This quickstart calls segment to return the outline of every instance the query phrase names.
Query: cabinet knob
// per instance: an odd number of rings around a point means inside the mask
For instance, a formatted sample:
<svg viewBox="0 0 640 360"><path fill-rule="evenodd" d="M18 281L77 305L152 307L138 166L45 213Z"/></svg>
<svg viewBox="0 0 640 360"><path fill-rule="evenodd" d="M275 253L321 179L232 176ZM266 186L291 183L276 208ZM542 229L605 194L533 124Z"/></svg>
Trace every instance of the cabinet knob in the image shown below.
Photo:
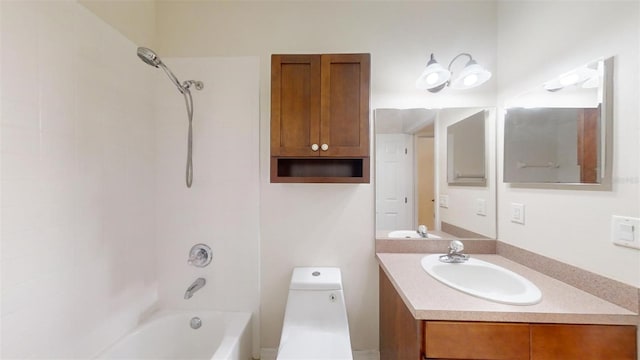
<svg viewBox="0 0 640 360"><path fill-rule="evenodd" d="M318 151L319 147L318 144L312 144L311 147L312 151Z"/></svg>
<svg viewBox="0 0 640 360"><path fill-rule="evenodd" d="M323 144L322 143L321 148L323 151L327 151L329 147L327 144Z"/></svg>

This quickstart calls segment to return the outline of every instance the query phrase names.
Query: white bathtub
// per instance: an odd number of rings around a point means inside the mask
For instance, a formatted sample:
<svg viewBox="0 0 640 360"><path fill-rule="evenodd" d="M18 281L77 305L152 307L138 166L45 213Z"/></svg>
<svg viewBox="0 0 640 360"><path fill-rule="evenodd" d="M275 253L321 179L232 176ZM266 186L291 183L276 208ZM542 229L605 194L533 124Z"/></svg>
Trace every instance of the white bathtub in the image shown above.
<svg viewBox="0 0 640 360"><path fill-rule="evenodd" d="M251 358L251 340L250 313L205 311L159 311L142 323L138 327L100 354L96 359L189 359L234 360L247 360ZM190 325L191 318L198 316L203 323L199 329L192 329Z"/></svg>

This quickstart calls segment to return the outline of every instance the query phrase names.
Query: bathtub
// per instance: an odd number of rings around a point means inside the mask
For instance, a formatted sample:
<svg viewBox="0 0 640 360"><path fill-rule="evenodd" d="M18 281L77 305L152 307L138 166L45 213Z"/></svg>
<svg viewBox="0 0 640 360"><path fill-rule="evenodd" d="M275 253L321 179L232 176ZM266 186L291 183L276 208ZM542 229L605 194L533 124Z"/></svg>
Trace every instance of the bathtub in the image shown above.
<svg viewBox="0 0 640 360"><path fill-rule="evenodd" d="M98 355L97 359L179 359L246 360L251 358L251 340L250 313L205 311L161 311L156 313L114 344ZM201 328L193 329L190 324L193 317L201 318Z"/></svg>

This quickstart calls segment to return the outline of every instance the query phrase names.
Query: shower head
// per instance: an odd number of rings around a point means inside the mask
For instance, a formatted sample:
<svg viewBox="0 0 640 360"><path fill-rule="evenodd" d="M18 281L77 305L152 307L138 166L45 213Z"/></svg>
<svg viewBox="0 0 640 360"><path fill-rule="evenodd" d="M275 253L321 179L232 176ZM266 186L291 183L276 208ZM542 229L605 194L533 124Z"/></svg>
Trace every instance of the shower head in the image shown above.
<svg viewBox="0 0 640 360"><path fill-rule="evenodd" d="M144 47L138 47L137 52L138 57L147 64L153 66L157 68L162 68L163 70L178 89L182 94L189 91L188 88L180 84L180 82L177 78L171 71L160 59L154 51L148 48Z"/></svg>
<svg viewBox="0 0 640 360"><path fill-rule="evenodd" d="M148 48L144 47L138 47L137 50L137 54L140 59L149 65L153 66L157 68L162 62L154 51Z"/></svg>

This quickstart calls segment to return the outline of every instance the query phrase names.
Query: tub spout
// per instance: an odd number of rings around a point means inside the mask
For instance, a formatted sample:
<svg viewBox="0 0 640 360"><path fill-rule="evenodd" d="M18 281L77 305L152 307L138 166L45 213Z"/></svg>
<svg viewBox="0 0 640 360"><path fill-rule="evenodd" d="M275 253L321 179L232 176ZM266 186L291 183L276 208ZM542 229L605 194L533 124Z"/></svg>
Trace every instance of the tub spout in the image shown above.
<svg viewBox="0 0 640 360"><path fill-rule="evenodd" d="M184 295L184 299L190 299L196 291L197 291L201 288L206 284L206 279L202 278L198 278L188 287Z"/></svg>

